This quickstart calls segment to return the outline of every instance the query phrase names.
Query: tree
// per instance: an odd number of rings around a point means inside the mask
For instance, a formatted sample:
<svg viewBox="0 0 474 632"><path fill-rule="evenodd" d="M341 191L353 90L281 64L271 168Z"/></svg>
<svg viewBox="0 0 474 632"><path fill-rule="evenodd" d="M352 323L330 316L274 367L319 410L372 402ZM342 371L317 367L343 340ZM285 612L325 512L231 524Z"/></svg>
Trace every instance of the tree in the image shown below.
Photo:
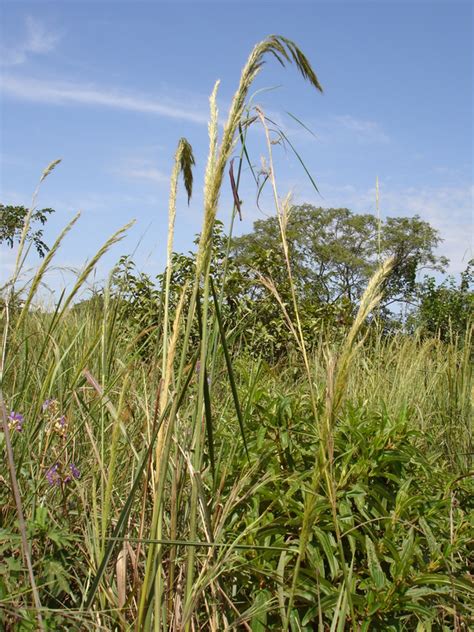
<svg viewBox="0 0 474 632"><path fill-rule="evenodd" d="M19 242L29 210L23 206L13 206L0 204L0 244L5 243L12 249L16 241ZM49 215L55 212L52 208L45 208L40 210L33 210L30 219L30 226L26 237L27 241L33 243L39 256L43 258L49 249L43 239L43 229L33 227L39 224L43 227L47 220Z"/></svg>
<svg viewBox="0 0 474 632"><path fill-rule="evenodd" d="M426 276L423 282L419 285L417 293L419 301L419 306L414 316L414 325L420 327L424 334L437 335L444 340L449 340L454 336L461 336L465 335L469 326L474 320L474 258L468 262L466 270L462 272L458 285L452 275L438 284L433 276Z"/></svg>
<svg viewBox="0 0 474 632"><path fill-rule="evenodd" d="M448 260L434 255L434 250L441 240L437 231L417 216L410 218L389 218L379 223L376 217L370 214L353 214L350 210L343 208L322 209L306 204L292 208L287 229L290 261L297 293L301 300L315 304L334 305L343 301L353 304L357 302L379 261L395 254L397 263L393 274L387 285L383 306L387 307L394 302L410 301L415 289L417 272L423 269L444 271ZM233 254L237 263L250 273L256 270L265 276L271 277L277 287L285 292L288 282L277 218L255 221L253 232L235 239L233 243Z"/></svg>

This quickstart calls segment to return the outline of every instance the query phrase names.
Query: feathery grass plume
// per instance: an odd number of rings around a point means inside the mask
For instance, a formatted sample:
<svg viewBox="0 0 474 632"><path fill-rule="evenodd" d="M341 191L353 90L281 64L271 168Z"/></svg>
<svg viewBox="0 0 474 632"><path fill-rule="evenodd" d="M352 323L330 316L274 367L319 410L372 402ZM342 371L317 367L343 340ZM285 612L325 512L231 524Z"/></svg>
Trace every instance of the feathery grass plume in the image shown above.
<svg viewBox="0 0 474 632"><path fill-rule="evenodd" d="M44 170L40 179L40 183L42 183L56 167L62 160L61 158L59 159L53 160Z"/></svg>
<svg viewBox="0 0 474 632"><path fill-rule="evenodd" d="M57 252L64 238L74 225L81 215L78 212L60 234L53 245L44 258L33 279L22 309L15 328L18 330L22 324L27 314L32 301L33 300L45 274L47 271L49 266Z"/></svg>
<svg viewBox="0 0 474 632"><path fill-rule="evenodd" d="M251 119L249 112L250 105L255 95L254 93L249 99L249 103L246 109L245 117L239 126L238 130L240 146L240 154L238 162L237 175L234 183L235 187L234 195L238 197L238 191L241 177L244 158L245 157L256 182L257 180L247 151L246 140L250 124L250 120L254 121L255 118ZM219 309L221 309L223 304L225 293L229 264L230 254L233 237L235 220L239 210L234 196L234 202L231 215L224 258L224 262L221 285L219 292L218 299ZM212 340L210 346L212 350L212 359L209 372L209 377L212 382L217 356L217 350L220 332L218 327L212 331Z"/></svg>
<svg viewBox="0 0 474 632"><path fill-rule="evenodd" d="M172 255L176 214L176 200L179 174L182 173L189 204L192 195L193 179L192 169L195 163L192 147L185 138L181 138L176 151L170 185L168 231L163 327L161 383L158 397L158 414L167 407L169 386L171 382L179 327L187 287L184 288L177 308L171 340L168 340L169 318L169 300L172 269ZM156 538L161 535L162 525L162 514L161 499L163 486L161 481L165 474L165 467L161 457L167 440L168 432L173 432L169 425L171 421L169 417L164 422L158 433L155 450L155 467L153 509L153 513L151 529L151 537ZM156 565L156 560L160 553L160 548L153 546L148 551L145 573L140 602L140 617L142 616L144 604L148 593L149 578ZM161 607L161 596L162 586L161 577L158 577L155 585L155 607ZM159 567L157 574L161 575Z"/></svg>
<svg viewBox="0 0 474 632"><path fill-rule="evenodd" d="M195 415L193 467L196 472L201 469L203 437L200 421L204 403L204 384L208 350L208 319L210 292L209 273L212 250L212 236L225 167L234 147L234 139L241 123L249 90L264 62L264 57L267 53L274 55L282 65L293 61L304 78L320 91L323 91L318 80L306 57L292 41L280 36L272 35L255 46L242 72L239 85L233 99L216 159L209 159L204 196L204 209L203 226L198 246L195 282L193 296L195 302L200 284L203 279L201 350L199 381ZM195 552L192 547L188 552L187 559L185 598L185 609L192 601ZM191 490L190 538L195 540L197 525L198 491L194 483ZM210 142L212 151L216 125L210 127ZM216 100L213 96L211 107ZM189 622L185 630L189 630Z"/></svg>
<svg viewBox="0 0 474 632"><path fill-rule="evenodd" d="M383 287L393 269L395 262L395 257L390 257L383 263L371 278L365 291L361 299L357 315L345 340L338 359L337 358L332 387L332 395L327 401L326 416L328 424L333 425L344 395L347 382L347 376L355 353L361 345L363 341L355 342L363 324L374 309L380 302L383 296Z"/></svg>
<svg viewBox="0 0 474 632"><path fill-rule="evenodd" d="M131 221L116 231L101 247L83 269L72 289L66 298L61 311L58 316L60 318L62 317L77 293L83 285L95 267L98 262L111 247L122 240L127 232L134 224L135 220Z"/></svg>
<svg viewBox="0 0 474 632"><path fill-rule="evenodd" d="M309 81L316 89L322 92L322 88L317 77L308 60L295 43L284 37L276 35L271 35L255 46L241 74L240 83L233 99L216 161L209 176L205 192L205 212L203 226L198 253L198 274L205 270L207 262L210 256L210 244L225 167L233 149L235 135L242 118L248 93L251 85L261 69L266 54L271 54L284 66L285 62L294 63L305 80Z"/></svg>
<svg viewBox="0 0 474 632"><path fill-rule="evenodd" d="M267 148L269 160L269 169L268 176L271 182L282 244L290 288L293 308L295 314L296 326L290 327L293 334L300 349L303 359L307 375L313 413L315 422L317 418L317 408L316 397L311 370L302 327L292 270L290 260L287 236L287 230L291 209L291 194L287 195L284 200L280 203L277 189L273 158L272 144L268 126L264 115L261 109L257 107L257 115L264 129L267 143ZM286 309L284 309L285 316L289 321ZM284 305L279 301L281 306Z"/></svg>
<svg viewBox="0 0 474 632"><path fill-rule="evenodd" d="M218 89L220 84L220 80L216 80L215 84L209 99L210 113L210 117L208 125L209 147L208 159L206 167L204 182L204 189L208 190L214 171L217 152L218 132L218 119L217 96Z"/></svg>
<svg viewBox="0 0 474 632"><path fill-rule="evenodd" d="M339 358L329 358L328 366L326 407L320 455L323 468L323 475L325 480L333 518L333 524L341 560L344 579L346 597L352 620L354 621L354 614L351 595L349 589L349 579L345 559L341 533L337 515L337 485L333 472L334 450L334 438L333 433L338 413L345 394L348 374L350 369L352 360L357 350L364 340L356 341L363 324L371 313L379 304L383 295L383 287L395 264L395 258L391 257L384 262L371 278L361 299L357 315L345 340ZM314 508L308 514L312 519ZM312 499L309 505L313 505Z"/></svg>
<svg viewBox="0 0 474 632"><path fill-rule="evenodd" d="M176 200L179 174L182 173L189 204L192 195L193 179L192 169L195 164L195 161L192 148L189 142L184 137L180 139L176 152L173 169L171 177L169 201L168 230L166 272L164 309L163 332L162 371L162 378L164 375L167 359L169 315L169 297L172 268L172 255L176 214Z"/></svg>
<svg viewBox="0 0 474 632"><path fill-rule="evenodd" d="M183 180L189 204L192 196L193 182L193 176L192 169L195 164L195 160L191 144L183 137L180 139L179 146L179 157L180 169L183 176Z"/></svg>
<svg viewBox="0 0 474 632"><path fill-rule="evenodd" d="M265 284L279 302L288 325L299 347L303 360L307 377L314 423L318 424L318 416L317 401L312 374L301 322L289 254L289 248L287 238L287 229L291 207L291 198L289 194L281 203L278 195L273 160L272 144L268 127L265 116L260 108L256 108L258 116L265 132L269 162L267 176L271 183L282 245L289 282L296 325L293 324L284 304L273 284ZM303 523L300 538L300 546L293 575L293 580L288 602L286 613L282 620L285 630L289 628L301 561L304 557L311 527L310 519L313 515L314 498L311 494L305 496L304 505ZM326 466L325 452L323 452L322 464L316 463L313 472L312 489L316 489L323 474L330 484L329 472ZM333 513L333 522L337 523L337 516ZM342 555L344 577L346 574L344 567L344 557Z"/></svg>
<svg viewBox="0 0 474 632"><path fill-rule="evenodd" d="M24 220L22 232L20 238L19 246L16 259L14 270L11 281L11 290L13 293L15 283L28 253L28 249L23 257L24 246L30 225L32 215L36 205L36 201L41 184L61 161L63 159L56 159L49 164L44 170L33 195L31 206Z"/></svg>

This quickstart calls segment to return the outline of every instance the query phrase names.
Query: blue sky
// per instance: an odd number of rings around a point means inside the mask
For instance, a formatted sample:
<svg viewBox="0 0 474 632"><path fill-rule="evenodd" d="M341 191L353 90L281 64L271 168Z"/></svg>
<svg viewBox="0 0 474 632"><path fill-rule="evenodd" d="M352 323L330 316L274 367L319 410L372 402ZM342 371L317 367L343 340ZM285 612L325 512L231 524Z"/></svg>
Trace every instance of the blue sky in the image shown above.
<svg viewBox="0 0 474 632"><path fill-rule="evenodd" d="M317 196L294 156L277 147L276 173L281 196L292 190L296 202L308 202L320 206L343 206L359 212L374 212L376 176L380 181L380 205L383 216L418 214L439 229L445 241L440 251L451 259L451 272L460 272L472 255L473 147L472 120L473 68L473 15L471 2L419 2L139 2L2 2L0 43L1 75L0 202L28 205L42 170L52 159L64 159L41 188L37 206L57 209L45 232L49 242L78 209L83 216L68 238L56 263L63 267L79 267L114 230L134 217L137 222L125 240L110 253L99 268L96 279L102 278L121 254L133 252L139 267L153 275L161 269L165 256L169 173L178 138L185 136L193 146L196 155L195 194L189 209L183 194L179 200L175 250L190 250L194 234L200 230L203 174L207 153L208 98L216 79L220 79L219 108L223 120L251 46L272 32L294 39L310 59L324 89L323 96L311 89L291 66L284 69L269 58L254 88L276 88L257 95L256 102L282 125L304 159L322 194ZM255 185L246 171L241 188L244 219L237 231L245 233L262 214L255 206ZM251 136L251 156L257 166L265 152L264 135L256 129ZM230 217L231 197L227 180L221 200L220 216L226 223ZM13 254L3 249L1 275L7 274ZM291 112L313 130L315 137L303 130L286 112Z"/></svg>

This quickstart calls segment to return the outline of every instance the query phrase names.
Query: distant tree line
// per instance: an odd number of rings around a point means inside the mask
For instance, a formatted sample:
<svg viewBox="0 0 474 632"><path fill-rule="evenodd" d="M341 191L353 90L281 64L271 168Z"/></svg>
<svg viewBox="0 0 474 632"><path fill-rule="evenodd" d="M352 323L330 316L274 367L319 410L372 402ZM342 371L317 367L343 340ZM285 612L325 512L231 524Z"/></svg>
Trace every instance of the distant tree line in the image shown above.
<svg viewBox="0 0 474 632"><path fill-rule="evenodd" d="M240 328L242 339L255 350L270 356L284 352L290 339L280 306L263 281L269 281L277 291L290 317L294 317L290 282L296 293L303 328L309 341L321 332L336 334L351 322L367 282L381 261L392 255L396 258L395 268L385 288L384 297L376 316L386 331L418 330L427 335L438 335L444 339L464 334L473 317L474 299L474 261L469 261L458 282L452 277L436 280L447 268L448 260L435 252L442 240L437 230L419 217L396 217L379 220L374 214L356 214L345 208L323 208L305 204L292 207L286 227L286 234L292 279L288 275L277 217L255 221L252 232L228 241L221 223L216 222L212 274L216 288L223 289L223 314L230 329ZM137 271L131 258L122 257L114 275L113 292L120 305L121 314L134 330L148 329L159 335L164 272L155 279ZM25 207L0 205L0 243L12 247L19 241L28 211ZM176 304L185 282L194 275L195 254L174 254L171 299ZM53 208L32 211L27 238L41 258L49 249L43 239L43 228ZM99 295L92 298L97 305L102 301ZM408 317L401 321L402 306ZM74 309L83 309L88 304L83 302Z"/></svg>

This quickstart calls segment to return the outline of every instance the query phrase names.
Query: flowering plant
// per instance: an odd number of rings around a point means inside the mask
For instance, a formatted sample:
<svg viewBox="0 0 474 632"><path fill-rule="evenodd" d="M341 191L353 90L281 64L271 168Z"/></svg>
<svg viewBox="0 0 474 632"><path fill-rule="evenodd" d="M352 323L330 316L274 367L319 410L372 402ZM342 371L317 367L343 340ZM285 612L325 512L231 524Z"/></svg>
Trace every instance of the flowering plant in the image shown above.
<svg viewBox="0 0 474 632"><path fill-rule="evenodd" d="M47 432L51 438L51 444L54 457L54 463L46 471L45 476L48 482L51 487L63 487L74 480L79 479L81 475L80 471L74 462L69 462L67 451L63 445L59 446L54 442L54 436L59 437L63 443L66 441L69 425L67 417L62 413L60 404L57 399L47 399L42 405L42 410L47 422Z"/></svg>

